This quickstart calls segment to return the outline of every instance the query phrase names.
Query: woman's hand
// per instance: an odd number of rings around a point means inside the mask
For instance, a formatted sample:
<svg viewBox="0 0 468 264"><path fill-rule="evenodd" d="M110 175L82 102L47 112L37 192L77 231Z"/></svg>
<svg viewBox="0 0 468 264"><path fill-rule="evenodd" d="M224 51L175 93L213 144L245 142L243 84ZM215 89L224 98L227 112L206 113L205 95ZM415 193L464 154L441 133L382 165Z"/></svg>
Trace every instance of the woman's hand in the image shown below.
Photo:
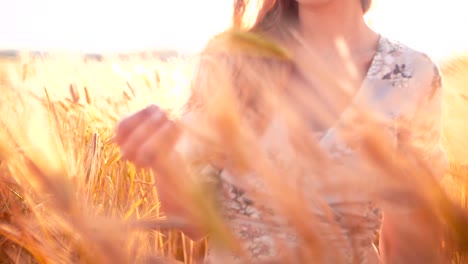
<svg viewBox="0 0 468 264"><path fill-rule="evenodd" d="M121 149L122 157L140 167L157 169L157 166L173 153L174 147L181 134L179 129L175 125L173 121L169 120L165 112L155 105L152 105L124 119L118 124L116 132L115 141Z"/></svg>
<svg viewBox="0 0 468 264"><path fill-rule="evenodd" d="M391 211L384 212L383 222L381 229L381 236L379 244L380 252L382 263L387 264L425 263L429 264L450 263L445 257L441 250L441 242L443 238L443 230L440 229L440 223L430 214L419 208L412 208L407 211Z"/></svg>
<svg viewBox="0 0 468 264"><path fill-rule="evenodd" d="M158 106L152 105L122 120L118 125L116 131L115 141L119 146L121 150L123 158L142 168L151 168L155 175L155 182L158 193L158 198L161 203L162 211L170 218L177 218L191 224L182 230L185 233L192 239L197 240L203 237L204 233L194 220L193 213L189 210L190 204L184 200L190 183L188 175L188 170L175 148L177 142L181 136L181 132L174 122L168 119L167 115Z"/></svg>

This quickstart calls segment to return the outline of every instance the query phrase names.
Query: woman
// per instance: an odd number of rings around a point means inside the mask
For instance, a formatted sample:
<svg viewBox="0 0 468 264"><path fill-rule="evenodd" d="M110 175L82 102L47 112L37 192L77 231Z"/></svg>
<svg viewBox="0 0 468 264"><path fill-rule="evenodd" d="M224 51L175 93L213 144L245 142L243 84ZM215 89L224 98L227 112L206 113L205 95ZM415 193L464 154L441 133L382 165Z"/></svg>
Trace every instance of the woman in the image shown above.
<svg viewBox="0 0 468 264"><path fill-rule="evenodd" d="M414 124L424 123L429 133L420 135L416 129L401 134L402 129L393 130L392 135L399 145L414 145L415 139L424 139L424 159L441 159L441 151L439 147L439 120L441 109L441 78L433 62L423 54L377 34L366 25L362 15L370 8L370 0L276 0L255 1L235 0L234 26L241 31L260 32L274 40L293 54L293 68L285 85L291 95L298 91L308 91L323 84L320 79L309 73L310 60L319 60L346 84L353 99L342 101L330 111L334 117L313 124L321 147L334 157L353 156L353 149L340 140L337 123L346 118L348 106L353 102L365 102L376 112L394 121L402 119ZM323 250L321 261L327 263L380 263L441 263L437 250L439 239L436 232L427 233L425 229L413 228L427 224L429 220L423 218L416 207L409 210L394 210L390 207L381 208L372 202L357 198L359 190L344 199L323 195L339 227L339 238L326 231L319 233L331 241L328 250ZM120 146L124 157L142 167L151 167L155 172L166 176L155 178L164 212L170 216L193 219L189 209L174 199L175 181L161 171L168 169L155 158L165 154L170 161L182 164L179 154L173 150L182 133L181 128L168 119L163 111L153 105L121 121L117 129L116 141ZM224 202L232 229L238 234L251 261L273 262L282 256L279 244L272 241L274 232L261 220L266 213L253 201L231 184L235 179L231 170L220 170L219 177L224 190ZM269 119L258 134L272 135L276 140L282 137ZM195 223L191 228L184 229L185 233L196 239L206 235ZM208 259L215 263L227 261L226 255L214 249L209 254ZM260 6L255 22L249 25L245 20L252 6ZM373 248L374 234L381 228L380 254ZM292 248L300 246L300 242L280 235L280 241ZM356 231L351 222L357 218L363 220L365 228ZM228 206L234 200L243 204L244 212ZM418 241L421 246L414 248L409 247L407 241ZM324 221L319 229L328 230L328 224ZM397 102L388 103L387 98L399 98ZM260 217L249 219L252 214Z"/></svg>

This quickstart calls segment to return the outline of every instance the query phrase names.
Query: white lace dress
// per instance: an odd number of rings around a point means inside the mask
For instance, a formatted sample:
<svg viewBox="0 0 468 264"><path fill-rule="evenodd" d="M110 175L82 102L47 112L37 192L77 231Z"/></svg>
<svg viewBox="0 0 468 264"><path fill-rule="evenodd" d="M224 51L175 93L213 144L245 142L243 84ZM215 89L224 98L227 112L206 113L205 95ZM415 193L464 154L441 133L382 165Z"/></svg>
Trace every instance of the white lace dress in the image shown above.
<svg viewBox="0 0 468 264"><path fill-rule="evenodd" d="M441 102L441 78L435 64L425 55L381 36L377 52L372 62L363 85L354 99L357 103L366 104L377 113L391 120L403 118L410 119L424 119L433 131L431 138L426 138L425 146L437 152L439 139L439 122ZM346 263L365 263L370 264L379 263L379 256L373 244L381 224L381 208L361 191L358 185L352 195L329 192L325 182L317 182L316 190L327 203L333 215L334 220L339 226L339 238L332 237L337 235L336 230L328 233L329 223L325 220L318 227L331 243L322 255L322 263L336 263L334 258L338 251L344 257L342 261ZM233 232L242 243L249 258L248 263L274 263L282 253L277 240L292 248L302 246L293 232L288 232L285 226L278 228L265 223L263 219L275 217L274 212L268 205L256 203L236 182L236 178L227 171L222 171L219 175L221 189L220 200L227 220ZM338 137L337 127L332 127L319 140L321 147L326 150L337 160L353 155L353 149ZM206 259L206 263L230 263L237 261L243 264L234 254L211 246ZM265 148L274 148L274 142L289 132L278 122L273 122L267 130L264 139ZM398 141L397 128L390 128L390 132L394 133L395 141ZM341 118L345 120L350 113L346 110ZM401 99L397 103L390 99L396 96ZM340 182L340 175L336 175L332 180ZM318 263L318 260L310 259L306 263ZM288 152L282 149L283 155L288 156Z"/></svg>

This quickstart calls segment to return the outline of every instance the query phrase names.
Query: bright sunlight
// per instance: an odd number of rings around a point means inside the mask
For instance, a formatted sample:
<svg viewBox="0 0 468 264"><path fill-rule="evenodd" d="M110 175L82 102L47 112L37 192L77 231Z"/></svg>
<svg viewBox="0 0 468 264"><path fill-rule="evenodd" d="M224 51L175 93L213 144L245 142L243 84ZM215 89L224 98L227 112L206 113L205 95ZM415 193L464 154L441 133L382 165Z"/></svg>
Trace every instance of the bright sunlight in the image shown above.
<svg viewBox="0 0 468 264"><path fill-rule="evenodd" d="M226 28L230 24L231 0L173 0L169 1L155 0L126 0L114 1L106 0L98 1L88 0L78 1L46 0L42 1L28 0L18 0L14 1L0 1L0 48L57 49L83 50L88 52L164 48L177 49L191 52L201 49L210 37ZM384 34L427 52L439 59L456 51L464 50L468 45L468 28L460 25L468 25L468 17L464 13L466 1L462 0L375 0L371 12L366 16L373 27Z"/></svg>

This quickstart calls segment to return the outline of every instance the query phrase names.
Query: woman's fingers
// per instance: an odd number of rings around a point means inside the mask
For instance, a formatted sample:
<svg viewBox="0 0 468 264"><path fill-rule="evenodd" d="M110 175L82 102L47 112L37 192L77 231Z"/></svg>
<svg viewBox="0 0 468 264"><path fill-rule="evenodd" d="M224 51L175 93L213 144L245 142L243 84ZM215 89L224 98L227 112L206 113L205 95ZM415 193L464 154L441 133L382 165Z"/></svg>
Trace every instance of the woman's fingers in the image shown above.
<svg viewBox="0 0 468 264"><path fill-rule="evenodd" d="M121 145L129 136L134 130L137 127L145 121L149 117L154 115L158 113L163 113L161 109L154 105L150 105L144 109L128 117L123 119L118 125L116 129L116 134L114 139L117 144Z"/></svg>
<svg viewBox="0 0 468 264"><path fill-rule="evenodd" d="M164 112L156 106L150 106L125 119L118 125L116 133L115 141L120 147L123 158L128 160L141 167L154 167L158 161L164 160L163 155L168 155L174 146L179 137L180 131L176 127L174 123L168 119Z"/></svg>
<svg viewBox="0 0 468 264"><path fill-rule="evenodd" d="M138 148L135 153L136 153L135 157L133 161L137 166L144 167L157 167L159 163L163 163L167 160L168 156L172 154L173 148L179 137L180 132L175 126L173 122L167 121L160 127L157 133L151 134L142 144L138 145Z"/></svg>
<svg viewBox="0 0 468 264"><path fill-rule="evenodd" d="M145 117L136 127L130 128L125 137L119 138L119 144L121 148L122 156L126 159L133 161L138 153L140 146L146 142L148 138L152 137L154 134L158 134L161 127L163 127L168 120L161 111L152 113L150 116Z"/></svg>

